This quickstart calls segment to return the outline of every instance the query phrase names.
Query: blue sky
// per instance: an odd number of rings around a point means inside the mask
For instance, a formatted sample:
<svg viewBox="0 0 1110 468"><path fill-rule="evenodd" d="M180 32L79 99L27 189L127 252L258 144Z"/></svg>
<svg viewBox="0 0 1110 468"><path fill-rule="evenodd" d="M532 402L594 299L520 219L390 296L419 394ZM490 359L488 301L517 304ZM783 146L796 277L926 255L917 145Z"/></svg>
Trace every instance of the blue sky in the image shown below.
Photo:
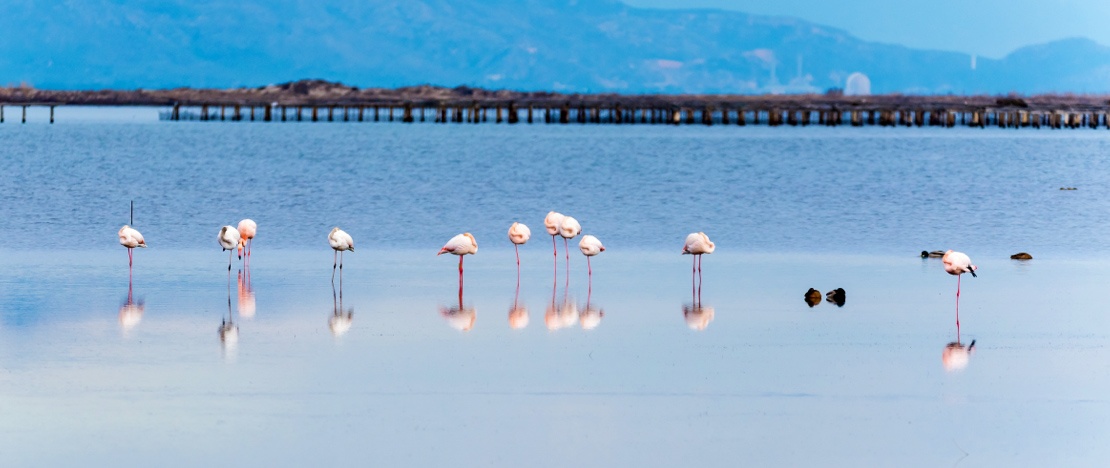
<svg viewBox="0 0 1110 468"><path fill-rule="evenodd" d="M1020 47L1070 37L1087 37L1105 45L1110 45L1110 0L854 0L838 2L811 0L622 0L631 6L665 8L720 8L760 14L793 16L845 30L862 39L907 45L911 47L960 51L990 57L1000 57Z"/></svg>

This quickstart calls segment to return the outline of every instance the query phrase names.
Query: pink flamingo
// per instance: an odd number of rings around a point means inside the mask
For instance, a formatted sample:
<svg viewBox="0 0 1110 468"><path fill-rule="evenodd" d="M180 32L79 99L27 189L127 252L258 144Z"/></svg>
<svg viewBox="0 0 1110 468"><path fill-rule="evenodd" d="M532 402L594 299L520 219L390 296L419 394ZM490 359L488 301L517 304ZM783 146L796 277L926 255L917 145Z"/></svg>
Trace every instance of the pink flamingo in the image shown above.
<svg viewBox="0 0 1110 468"><path fill-rule="evenodd" d="M584 235L579 244L579 247L582 253L587 257L589 277L592 278L592 267L590 264L590 258L599 254L600 253L605 251L605 248L599 239L592 235Z"/></svg>
<svg viewBox="0 0 1110 468"><path fill-rule="evenodd" d="M514 244L514 248L516 251L516 260L518 268L518 278L519 276L520 269L519 250L519 245L525 244L530 238L531 233L529 228L525 225L518 222L514 222L509 229L508 234L509 240Z"/></svg>
<svg viewBox="0 0 1110 468"><path fill-rule="evenodd" d="M472 254L476 254L478 247L474 236L467 232L462 234L457 235L450 239L438 252L436 256L448 253L459 256L459 270L460 298L461 298L463 279L463 260L465 255Z"/></svg>
<svg viewBox="0 0 1110 468"><path fill-rule="evenodd" d="M547 233L552 236L553 248L553 255L557 266L557 247L555 238L559 233L559 229L565 217L565 216L558 212L550 211L544 219L544 223Z"/></svg>
<svg viewBox="0 0 1110 468"><path fill-rule="evenodd" d="M124 225L118 232L119 240L120 244L128 249L129 261L129 269L133 263L133 249L137 247L140 248L146 248L147 246L141 233L128 225Z"/></svg>
<svg viewBox="0 0 1110 468"><path fill-rule="evenodd" d="M252 219L242 219L236 228L240 235L240 243L238 247L239 255L241 258L245 258L245 262L249 263L253 241L257 231L257 225ZM247 251L245 255L243 253L244 247L245 245Z"/></svg>
<svg viewBox="0 0 1110 468"><path fill-rule="evenodd" d="M698 232L688 234L681 254L688 254L693 255L693 262L692 273L697 272L700 281L701 275L701 260L703 254L709 254L713 253L715 249L715 245L704 232Z"/></svg>
<svg viewBox="0 0 1110 468"><path fill-rule="evenodd" d="M976 273L977 267L971 263L970 259L965 253L949 250L942 256L942 261L946 272L957 277L956 310L956 319L957 331L958 335L960 323L959 318L960 279L964 273L970 273L973 277L977 277Z"/></svg>

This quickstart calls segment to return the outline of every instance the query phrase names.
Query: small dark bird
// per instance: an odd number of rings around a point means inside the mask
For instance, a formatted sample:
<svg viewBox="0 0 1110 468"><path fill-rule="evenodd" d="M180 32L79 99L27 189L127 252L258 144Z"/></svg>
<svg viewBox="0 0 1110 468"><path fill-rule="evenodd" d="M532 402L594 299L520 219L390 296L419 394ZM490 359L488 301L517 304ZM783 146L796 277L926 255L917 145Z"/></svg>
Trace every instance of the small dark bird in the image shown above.
<svg viewBox="0 0 1110 468"><path fill-rule="evenodd" d="M920 255L922 259L923 258L938 258L943 257L944 253L943 251L934 251L922 251Z"/></svg>
<svg viewBox="0 0 1110 468"><path fill-rule="evenodd" d="M1012 257L1009 258L1016 260L1030 260L1034 258L1029 254L1024 252L1021 252L1010 256Z"/></svg>
<svg viewBox="0 0 1110 468"><path fill-rule="evenodd" d="M810 288L805 294L804 299L807 305L811 308L821 303L821 295L820 291Z"/></svg>
<svg viewBox="0 0 1110 468"><path fill-rule="evenodd" d="M843 307L846 301L846 294L844 288L837 288L837 289L830 291L826 295L826 301L835 303L839 307Z"/></svg>

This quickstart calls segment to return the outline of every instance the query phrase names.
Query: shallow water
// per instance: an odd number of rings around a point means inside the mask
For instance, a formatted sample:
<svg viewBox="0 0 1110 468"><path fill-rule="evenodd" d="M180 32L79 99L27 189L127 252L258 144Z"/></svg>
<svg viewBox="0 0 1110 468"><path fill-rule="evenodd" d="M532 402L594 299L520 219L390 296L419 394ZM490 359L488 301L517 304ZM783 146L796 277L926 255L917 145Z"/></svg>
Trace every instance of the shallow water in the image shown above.
<svg viewBox="0 0 1110 468"><path fill-rule="evenodd" d="M864 465L934 466L1102 465L1110 458L1108 321L1100 304L1110 273L1099 222L1107 208L1096 195L1105 189L1104 132L1048 132L604 127L587 129L374 125L60 123L1 128L4 177L0 277L0 465L308 465L312 464L609 466ZM609 249L594 260L591 281L581 255L559 260L556 273L540 221L550 207L575 214ZM956 338L954 279L914 252L951 245L973 254L981 276L962 280L960 343L976 343L965 368L947 370L941 356ZM214 245L216 229L247 214L260 223L248 282ZM678 255L682 235L701 225L721 247L705 259L699 309L695 310L689 257ZM114 241L131 196L136 199L136 223L153 247L137 252L130 293L126 255ZM355 234L357 250L344 258L341 314L324 235L333 223ZM433 255L443 241L465 228L475 233L482 249L465 261L465 291L460 308L456 258ZM512 219L528 220L537 236L522 249L520 283L504 231ZM801 299L809 287L847 290L844 308L825 302L810 309ZM57 246L13 242L26 229L46 229ZM217 329L229 318L238 329L236 344L222 343ZM1007 259L1017 249L1038 257L1027 263ZM944 224L949 211L968 213L966 222Z"/></svg>

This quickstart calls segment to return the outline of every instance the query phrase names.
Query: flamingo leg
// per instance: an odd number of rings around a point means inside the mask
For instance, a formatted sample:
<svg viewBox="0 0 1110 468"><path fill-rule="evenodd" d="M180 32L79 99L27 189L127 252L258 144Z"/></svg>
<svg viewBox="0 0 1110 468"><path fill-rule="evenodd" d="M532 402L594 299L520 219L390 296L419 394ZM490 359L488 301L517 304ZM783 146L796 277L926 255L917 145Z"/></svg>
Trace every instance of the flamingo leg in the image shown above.
<svg viewBox="0 0 1110 468"><path fill-rule="evenodd" d="M230 248L229 253L229 261L228 270L229 276L231 271L232 263L232 258L235 252L235 250Z"/></svg>
<svg viewBox="0 0 1110 468"><path fill-rule="evenodd" d="M956 323L959 334L960 321L959 323L959 308L960 286L960 282L963 275L957 275L957 282L956 305Z"/></svg>
<svg viewBox="0 0 1110 468"><path fill-rule="evenodd" d="M131 248L127 248L128 255L129 259L129 269L133 264L133 249Z"/></svg>
<svg viewBox="0 0 1110 468"><path fill-rule="evenodd" d="M461 302L463 282L463 264L464 256L460 254L459 259L459 274L460 296L460 309L461 307Z"/></svg>
<svg viewBox="0 0 1110 468"><path fill-rule="evenodd" d="M592 280L592 268L589 255L588 257L587 255L588 271L588 275Z"/></svg>
<svg viewBox="0 0 1110 468"><path fill-rule="evenodd" d="M698 275L699 287L702 281L702 254L698 254L697 256L698 270Z"/></svg>
<svg viewBox="0 0 1110 468"><path fill-rule="evenodd" d="M333 251L333 272L332 279L334 282L335 271L337 266L338 260L338 251L334 250Z"/></svg>
<svg viewBox="0 0 1110 468"><path fill-rule="evenodd" d="M339 265L340 273L342 273L343 266L343 262L345 251L341 252L340 251L340 256Z"/></svg>

